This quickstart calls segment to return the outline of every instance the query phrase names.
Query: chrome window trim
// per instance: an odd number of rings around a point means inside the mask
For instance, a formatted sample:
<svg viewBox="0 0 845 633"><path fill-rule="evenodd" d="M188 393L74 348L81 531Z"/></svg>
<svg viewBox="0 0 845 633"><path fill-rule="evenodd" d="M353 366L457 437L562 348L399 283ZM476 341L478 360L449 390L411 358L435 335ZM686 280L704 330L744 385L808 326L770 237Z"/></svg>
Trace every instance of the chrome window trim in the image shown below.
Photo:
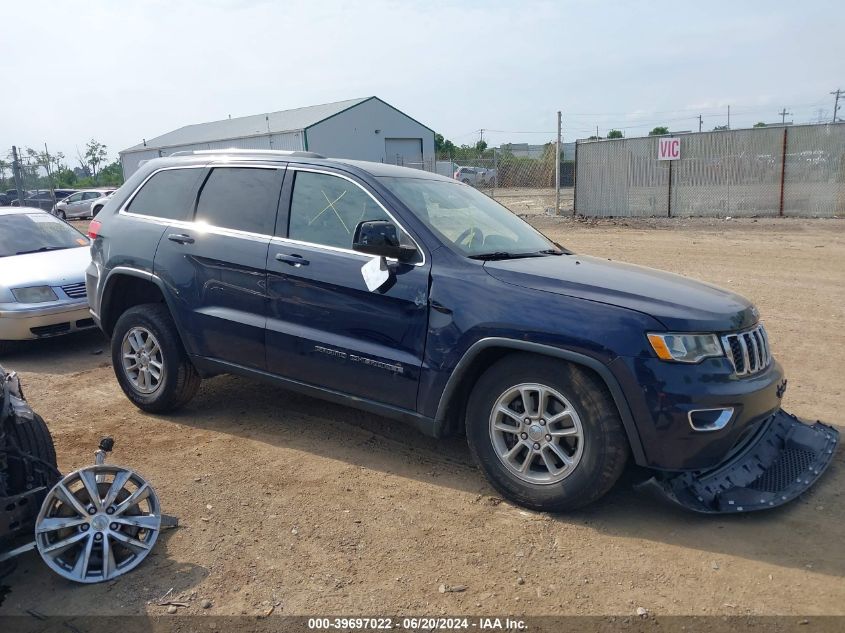
<svg viewBox="0 0 845 633"><path fill-rule="evenodd" d="M281 165L273 165L237 162L216 161L202 164L169 166L157 169L149 174L136 188L119 209L118 214L161 225L234 237L240 237L257 240L306 246L344 254L350 254L368 260L374 256L349 249L278 236L256 233L185 220L176 220L128 211L128 207L145 184L155 175L164 171L184 169L212 169L216 167L240 167L270 169L283 169L321 174L341 178L348 181L359 188L377 204L382 210L413 243L422 256L422 261L411 265L416 266L424 266L427 261L426 252L415 238L373 194L352 178L341 173L309 167L301 167L288 163ZM389 261L397 262L396 258L385 258Z"/></svg>
<svg viewBox="0 0 845 633"><path fill-rule="evenodd" d="M422 261L411 265L415 266L424 266L427 261L427 256L425 251L414 237L390 211L367 189L351 177L341 173L305 166L301 167L291 163L287 165L289 171L308 172L337 177L348 181L360 189L376 203L382 210L413 243L422 257ZM277 236L272 239L295 244L323 249L336 252L357 255L371 260L373 256L345 248L293 239L289 237L281 237ZM295 179L291 193L291 203L288 210L288 225L290 222L290 215L293 199L293 194L296 184ZM399 260L392 258L386 258L390 261L394 262Z"/></svg>

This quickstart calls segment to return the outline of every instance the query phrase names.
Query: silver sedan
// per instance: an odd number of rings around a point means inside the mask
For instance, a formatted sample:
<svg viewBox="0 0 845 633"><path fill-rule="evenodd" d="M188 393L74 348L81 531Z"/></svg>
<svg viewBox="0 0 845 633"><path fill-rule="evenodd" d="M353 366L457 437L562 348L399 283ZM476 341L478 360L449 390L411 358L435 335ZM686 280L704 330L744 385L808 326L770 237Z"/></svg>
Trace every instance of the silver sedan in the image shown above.
<svg viewBox="0 0 845 633"><path fill-rule="evenodd" d="M83 274L90 261L90 243L88 238L68 224L40 209L24 207L2 207L0 211L0 354L9 342L50 337L95 326L89 312Z"/></svg>

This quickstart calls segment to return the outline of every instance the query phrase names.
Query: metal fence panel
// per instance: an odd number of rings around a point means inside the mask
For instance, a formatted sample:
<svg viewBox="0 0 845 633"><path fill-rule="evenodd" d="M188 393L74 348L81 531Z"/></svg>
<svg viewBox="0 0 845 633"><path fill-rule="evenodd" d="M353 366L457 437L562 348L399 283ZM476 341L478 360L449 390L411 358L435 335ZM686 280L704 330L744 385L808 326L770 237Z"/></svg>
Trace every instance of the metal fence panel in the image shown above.
<svg viewBox="0 0 845 633"><path fill-rule="evenodd" d="M784 204L784 216L845 216L845 124L829 125L803 126L789 129L785 163Z"/></svg>
<svg viewBox="0 0 845 633"><path fill-rule="evenodd" d="M576 212L586 216L747 216L784 215L819 216L845 215L845 124L758 128L681 135L681 158L674 161L657 161L658 137L578 142L576 170Z"/></svg>
<svg viewBox="0 0 845 633"><path fill-rule="evenodd" d="M779 207L783 128L756 129L712 132L682 136L681 160L673 161L672 216L748 216L777 214Z"/></svg>

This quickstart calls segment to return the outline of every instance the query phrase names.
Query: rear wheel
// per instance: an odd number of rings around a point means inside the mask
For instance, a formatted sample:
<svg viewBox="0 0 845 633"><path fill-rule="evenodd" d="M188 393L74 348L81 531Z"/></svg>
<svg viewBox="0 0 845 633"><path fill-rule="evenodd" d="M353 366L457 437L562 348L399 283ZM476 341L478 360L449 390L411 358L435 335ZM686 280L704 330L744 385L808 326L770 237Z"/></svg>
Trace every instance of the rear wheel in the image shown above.
<svg viewBox="0 0 845 633"><path fill-rule="evenodd" d="M191 400L198 390L201 379L190 361L178 336L175 324L165 305L156 303L134 306L122 314L115 326L111 342L113 367L120 386L129 399L141 409L150 412L165 412L177 409Z"/></svg>
<svg viewBox="0 0 845 633"><path fill-rule="evenodd" d="M466 425L468 442L473 456L494 487L511 501L532 509L552 511L572 510L595 501L610 489L622 473L628 456L628 445L618 412L604 384L591 372L566 362L540 356L516 354L503 358L484 373L474 387L468 405Z"/></svg>

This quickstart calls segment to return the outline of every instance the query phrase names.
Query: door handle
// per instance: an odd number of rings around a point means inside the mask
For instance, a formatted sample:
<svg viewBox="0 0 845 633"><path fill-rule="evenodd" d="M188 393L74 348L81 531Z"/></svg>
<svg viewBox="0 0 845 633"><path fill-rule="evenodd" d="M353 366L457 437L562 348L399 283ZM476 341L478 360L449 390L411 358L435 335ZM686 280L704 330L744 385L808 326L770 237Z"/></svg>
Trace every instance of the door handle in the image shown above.
<svg viewBox="0 0 845 633"><path fill-rule="evenodd" d="M286 255L282 253L278 253L275 255L275 259L280 262L286 263L293 266L298 267L302 265L308 265L309 261L305 259L300 255L295 254L291 255Z"/></svg>
<svg viewBox="0 0 845 633"><path fill-rule="evenodd" d="M196 241L194 238L186 234L169 234L167 237L168 240L181 244L192 244Z"/></svg>

